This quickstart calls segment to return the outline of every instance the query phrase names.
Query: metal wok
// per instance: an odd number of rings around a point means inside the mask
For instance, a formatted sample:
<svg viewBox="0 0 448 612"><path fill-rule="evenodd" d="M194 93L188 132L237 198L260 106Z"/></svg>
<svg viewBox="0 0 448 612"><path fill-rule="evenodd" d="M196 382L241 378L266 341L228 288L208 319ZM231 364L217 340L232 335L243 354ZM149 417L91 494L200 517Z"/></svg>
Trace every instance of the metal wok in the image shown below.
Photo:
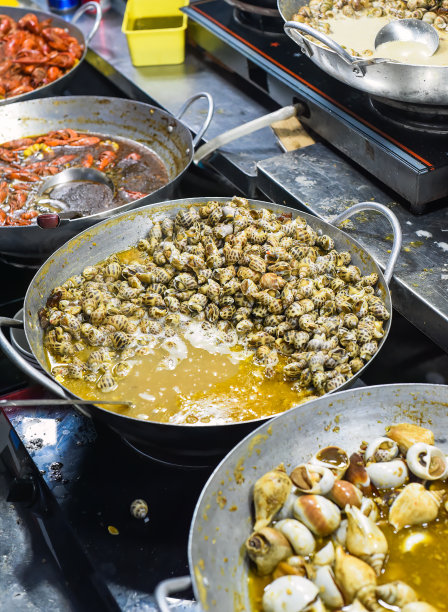
<svg viewBox="0 0 448 612"><path fill-rule="evenodd" d="M400 422L414 422L434 430L437 445L448 452L448 386L420 384L405 384L362 388L340 392L292 409L260 427L242 441L218 466L203 489L195 510L190 529L188 549L190 576L169 579L160 584L156 591L156 598L161 612L169 612L166 595L185 589L193 583L195 596L202 610L225 612L251 609L248 590L248 561L245 556L243 544L251 532L252 488L258 478L281 462L294 466L306 461L319 448L336 444L352 453L362 441L384 435L385 425Z"/></svg>
<svg viewBox="0 0 448 612"><path fill-rule="evenodd" d="M35 98L48 97L63 90L67 85L70 80L85 58L87 53L87 49L100 24L102 17L102 10L101 5L97 2L92 1L87 3L78 9L70 22L56 16L52 13L36 10L29 8L19 8L4 6L0 7L0 14L11 16L16 22L25 15L31 12L37 16L40 21L47 19L52 19L52 27L57 27L65 29L84 47L83 53L78 63L72 67L69 71L51 83L38 88L30 92L4 99L0 101L0 106L23 101ZM90 32L86 37L76 25L81 16L91 10L95 10L95 20Z"/></svg>
<svg viewBox="0 0 448 612"><path fill-rule="evenodd" d="M114 217L96 225L72 239L52 255L36 274L27 291L24 304L24 322L18 320L15 325L24 326L27 339L35 358L46 374L33 368L8 342L0 329L0 346L8 357L28 375L57 395L64 398L76 397L62 385L56 382L50 373L43 346L43 332L38 321L38 311L44 306L52 288L61 284L71 276L82 272L85 267L103 260L113 253L124 250L146 236L153 223L168 213L173 217L183 208L199 201L195 197L152 205ZM150 447L157 456L176 455L180 462L188 462L193 456L205 460L225 454L234 444L266 418L239 423L216 425L178 425L139 420L102 409L93 404L81 410L90 416L103 421L132 443ZM339 229L311 215L299 212L316 230L329 235L335 240L336 249L350 251L354 262L364 274L377 273L379 277L378 290L388 309L392 314L391 298L388 286L401 245L401 231L396 217L384 206L374 203L362 203L353 206L335 219L337 224L358 211L373 210L384 213L392 224L394 233L394 244L384 277L375 260L363 249L359 243ZM250 200L251 206L255 208L267 207L278 213L297 215L297 210L275 204ZM379 344L378 355L390 330L391 318L385 323L385 334ZM11 325L11 320L0 318L0 325ZM208 198L225 203L227 198ZM343 386L351 385L356 376ZM363 367L357 375L363 375Z"/></svg>
<svg viewBox="0 0 448 612"><path fill-rule="evenodd" d="M285 32L300 46L302 53L308 57L323 70L335 78L355 88L379 97L413 104L434 105L446 105L448 101L448 66L427 66L404 64L381 58L368 60L353 57L331 38L308 25L292 21L293 16L301 6L308 4L308 0L278 0L279 11L286 22L284 26ZM307 35L313 36L316 40L310 40Z"/></svg>
<svg viewBox="0 0 448 612"><path fill-rule="evenodd" d="M0 143L23 137L68 127L82 131L97 132L112 136L120 136L144 144L161 159L168 173L169 183L143 198L96 214L76 219L64 219L52 229L43 229L37 225L0 227L0 255L10 263L29 265L39 264L54 251L73 236L107 217L151 203L171 198L176 186L192 161L195 147L208 127L213 116L213 101L209 93L201 92L188 99L175 117L169 113L151 105L126 99L91 96L56 97L43 100L33 100L8 106L2 109L2 120L0 124ZM193 141L191 133L180 119L191 104L202 97L208 101L208 112L201 128Z"/></svg>

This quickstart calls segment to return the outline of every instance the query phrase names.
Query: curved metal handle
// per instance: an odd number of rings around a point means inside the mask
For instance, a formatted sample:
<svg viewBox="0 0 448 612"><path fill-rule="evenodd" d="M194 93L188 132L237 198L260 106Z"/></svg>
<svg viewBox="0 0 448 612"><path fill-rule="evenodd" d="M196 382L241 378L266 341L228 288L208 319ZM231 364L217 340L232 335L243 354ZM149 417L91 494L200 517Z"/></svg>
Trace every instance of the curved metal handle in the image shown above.
<svg viewBox="0 0 448 612"><path fill-rule="evenodd" d="M45 387L51 392L64 399L70 399L59 386L44 374L28 363L13 347L4 334L2 326L9 327L23 327L23 321L21 321L4 317L0 317L0 348L8 359L10 359L16 366L37 383Z"/></svg>
<svg viewBox="0 0 448 612"><path fill-rule="evenodd" d="M352 206L348 209L339 215L331 222L336 226L354 214L362 211L373 210L378 212L386 217L392 225L394 240L390 256L385 269L384 276L387 286L390 283L398 257L400 253L402 242L402 233L399 221L394 213L390 209L383 205L375 202L362 202Z"/></svg>
<svg viewBox="0 0 448 612"><path fill-rule="evenodd" d="M203 98L207 100L208 104L208 108L207 115L201 127L198 131L193 141L193 147L195 148L202 138L209 126L213 117L214 111L214 102L212 96L207 92L200 92L192 96L184 102L181 108L178 112L176 116L177 119L181 120L182 117L191 105L197 100Z"/></svg>
<svg viewBox="0 0 448 612"><path fill-rule="evenodd" d="M99 2L91 1L85 4L78 9L74 15L71 22L72 24L76 24L82 15L92 10L95 10L95 21L91 30L89 34L85 38L86 45L88 46L98 29L103 15L101 6Z"/></svg>
<svg viewBox="0 0 448 612"><path fill-rule="evenodd" d="M181 577L173 578L165 580L158 584L155 590L155 596L156 602L159 608L160 612L170 612L170 607L167 602L167 598L171 593L175 593L179 591L182 591L190 587L192 583L190 576L185 576Z"/></svg>

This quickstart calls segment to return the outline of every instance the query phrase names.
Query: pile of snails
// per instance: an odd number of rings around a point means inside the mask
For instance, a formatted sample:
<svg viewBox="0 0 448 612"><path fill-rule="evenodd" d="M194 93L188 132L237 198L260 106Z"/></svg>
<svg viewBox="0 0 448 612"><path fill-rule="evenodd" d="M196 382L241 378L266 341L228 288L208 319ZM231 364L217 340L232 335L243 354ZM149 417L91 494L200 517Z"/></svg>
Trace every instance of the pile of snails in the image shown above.
<svg viewBox="0 0 448 612"><path fill-rule="evenodd" d="M318 30L326 34L331 34L331 26L328 20L339 15L355 19L360 16L374 17L387 17L391 19L417 19L422 20L434 26L440 34L448 28L448 0L310 0L308 4L303 5L293 17L294 21L309 24ZM363 56L373 55L373 50L369 49L362 52ZM355 50L349 49L350 54L355 56L360 55Z"/></svg>
<svg viewBox="0 0 448 612"><path fill-rule="evenodd" d="M253 209L244 198L235 197L224 205L211 201L206 204L183 209L173 218L165 216L153 224L147 237L138 241L139 257L124 266L116 254L54 288L40 317L46 347L68 366L58 366L53 373L86 380L105 392L116 388L117 381L130 371L132 357L154 348L155 342L174 335L173 329L189 320L203 322L204 330L213 325L222 335L223 341L237 342L248 349L266 377L271 377L281 366L285 381L293 381L298 390L309 389L319 394L336 389L362 368L378 350L378 343L384 335L383 324L390 316L382 299L375 294L377 273L363 276L359 268L351 263L351 253L335 250L334 240L313 230L302 217L279 216L267 209ZM77 356L92 346L94 351L84 361ZM286 356L280 367L279 355Z"/></svg>
<svg viewBox="0 0 448 612"><path fill-rule="evenodd" d="M349 457L345 450L335 446L319 450L308 462L296 466L288 476L283 464L262 476L254 485L253 496L255 515L254 531L246 541L246 551L259 575L272 577L272 582L266 586L262 600L263 612L288 612L338 610L343 608L347 612L358 612L390 609L405 612L435 612L436 608L420 600L416 589L401 581L378 585L378 579L387 560L388 542L379 525L385 520L397 531L411 525L422 525L437 519L445 491L433 487L433 482L445 479L448 474L448 461L443 451L435 445L432 431L410 423L402 423L390 427L385 436L362 444L360 450Z"/></svg>

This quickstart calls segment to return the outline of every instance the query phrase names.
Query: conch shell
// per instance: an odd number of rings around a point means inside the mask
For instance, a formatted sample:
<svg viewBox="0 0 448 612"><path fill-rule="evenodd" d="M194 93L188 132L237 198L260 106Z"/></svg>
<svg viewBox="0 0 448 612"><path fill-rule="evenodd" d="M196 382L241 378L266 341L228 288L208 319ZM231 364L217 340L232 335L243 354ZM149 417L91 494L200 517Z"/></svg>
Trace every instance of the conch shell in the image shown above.
<svg viewBox="0 0 448 612"><path fill-rule="evenodd" d="M304 493L326 495L332 488L335 482L335 477L333 473L330 469L318 465L306 464L302 464L293 469L290 475L290 479L299 491Z"/></svg>
<svg viewBox="0 0 448 612"><path fill-rule="evenodd" d="M321 536L325 536L329 535L338 528L341 520L341 516L339 508L332 502L324 497L319 495L303 495L298 497L294 504L293 509L294 516L300 521L304 523L315 535Z"/></svg>
<svg viewBox="0 0 448 612"><path fill-rule="evenodd" d="M313 582L319 587L319 593L322 600L327 606L333 609L336 608L342 608L344 604L344 601L340 590L336 583L333 571L330 566L327 565L317 568L316 575Z"/></svg>
<svg viewBox="0 0 448 612"><path fill-rule="evenodd" d="M273 579L275 580L280 577L287 575L296 575L300 576L307 577L311 566L306 562L304 557L295 555L287 558L286 560L280 562L277 566L272 575Z"/></svg>
<svg viewBox="0 0 448 612"><path fill-rule="evenodd" d="M443 496L443 492L439 491L429 491L422 485L418 483L411 483L406 486L394 501L389 512L389 523L398 531L407 525L418 525L432 521L437 517L439 509Z"/></svg>
<svg viewBox="0 0 448 612"><path fill-rule="evenodd" d="M321 566L328 565L332 565L334 561L335 557L335 551L334 546L332 541L330 541L324 546L314 555L313 560L314 565Z"/></svg>
<svg viewBox="0 0 448 612"><path fill-rule="evenodd" d="M364 454L364 459L366 463L373 462L383 462L392 460L397 456L399 451L397 443L392 439L385 437L379 437L369 443Z"/></svg>
<svg viewBox="0 0 448 612"><path fill-rule="evenodd" d="M278 563L293 555L292 549L286 537L279 531L272 528L266 527L254 533L246 540L246 549L251 560L256 564L257 570L260 575L267 575L273 572Z"/></svg>
<svg viewBox="0 0 448 612"><path fill-rule="evenodd" d="M376 587L376 592L377 598L388 604L397 606L401 608L411 602L417 601L418 598L416 592L407 584L401 581L396 581Z"/></svg>
<svg viewBox="0 0 448 612"><path fill-rule="evenodd" d="M433 480L442 479L446 477L448 470L448 461L443 451L437 447L424 443L416 443L409 448L406 455L406 460L410 471L419 478L426 480Z"/></svg>
<svg viewBox="0 0 448 612"><path fill-rule="evenodd" d="M347 516L348 522L346 545L349 552L365 561L374 568L376 575L380 574L388 549L388 544L385 536L379 527L370 519L357 508L346 506L345 511Z"/></svg>
<svg viewBox="0 0 448 612"><path fill-rule="evenodd" d="M397 443L401 452L405 454L412 445L416 443L421 442L432 445L434 444L434 435L431 430L409 423L400 423L402 424L393 425L388 431L386 435Z"/></svg>
<svg viewBox="0 0 448 612"><path fill-rule="evenodd" d="M349 465L349 458L347 452L342 448L335 446L330 446L319 450L312 458L310 461L312 464L327 468L331 470L337 479L339 479L343 477Z"/></svg>
<svg viewBox="0 0 448 612"><path fill-rule="evenodd" d="M275 528L281 532L287 539L290 543L296 555L309 555L314 552L316 543L313 535L309 529L301 522L295 519L285 519L276 523Z"/></svg>
<svg viewBox="0 0 448 612"><path fill-rule="evenodd" d="M290 575L279 578L270 584L265 588L262 603L264 612L282 612L294 610L294 612L299 612L308 606L317 598L318 592L318 587L309 580L303 577Z"/></svg>
<svg viewBox="0 0 448 612"><path fill-rule="evenodd" d="M292 487L291 481L282 463L277 468L265 474L255 482L253 496L254 496L255 516L255 521L254 530L257 531L269 525L276 514L280 510L287 499Z"/></svg>
<svg viewBox="0 0 448 612"><path fill-rule="evenodd" d="M369 495L372 491L370 479L365 466L362 454L358 452L351 454L349 466L345 474L345 479L353 484L362 491L365 495Z"/></svg>
<svg viewBox="0 0 448 612"><path fill-rule="evenodd" d="M341 508L345 508L347 504L351 506L361 507L363 496L361 490L357 488L354 484L345 480L337 480L334 484L328 496L334 502Z"/></svg>
<svg viewBox="0 0 448 612"><path fill-rule="evenodd" d="M376 582L376 575L374 570L370 566L360 559L352 555L345 553L341 546L336 549L336 558L334 571L337 585L341 588L346 603L352 603L356 598L365 606L369 609L376 609L378 606L375 594Z"/></svg>

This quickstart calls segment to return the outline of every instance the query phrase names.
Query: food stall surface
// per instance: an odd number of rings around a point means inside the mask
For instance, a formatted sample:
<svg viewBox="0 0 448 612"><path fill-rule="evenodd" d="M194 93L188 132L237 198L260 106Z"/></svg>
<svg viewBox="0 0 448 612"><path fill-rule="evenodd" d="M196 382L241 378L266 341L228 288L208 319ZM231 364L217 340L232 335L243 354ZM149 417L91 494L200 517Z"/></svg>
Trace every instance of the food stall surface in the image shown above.
<svg viewBox="0 0 448 612"><path fill-rule="evenodd" d="M98 427L72 409L39 407L42 390L26 389L21 396L36 399L35 407L6 409L0 415L0 498L9 494L14 506L1 500L2 527L12 535L10 541L2 541L0 575L11 586L0 601L0 609L19 611L38 609L155 611L153 588L164 578L186 574L188 530L195 502L213 466L185 469L141 456L110 431ZM448 217L448 209L435 209L422 216L415 216L382 185L366 175L324 143L283 155L271 130L265 129L229 145L206 164L219 173L219 180L207 170L190 169L181 187L183 196L258 194L306 210L329 220L355 201L374 199L393 207L401 222L404 235L403 251L392 287L394 305L410 322L395 314L392 329L381 356L368 371L361 384L380 384L392 382L424 382L447 383L448 361L448 290L447 239L443 233ZM292 101L261 93L237 75L223 69L201 51L189 48L185 65L136 69L130 63L125 39L121 32L121 14L113 9L106 14L84 64L70 88L70 94L124 95L155 103L175 113L188 96L204 89L214 96L217 107L215 118L205 139ZM384 265L390 245L388 224L370 215L355 222L349 231ZM3 282L0 315L14 316L34 271L0 264ZM26 384L22 377L4 358L0 363L0 395L10 394ZM149 504L147 519L135 519L130 512L131 501L141 498ZM184 119L193 132L202 123L205 108L192 108ZM172 601L174 611L194 610L190 592L185 600ZM34 525L31 542L24 537L22 527L16 521ZM50 550L57 556L59 567L54 564ZM31 570L40 580L28 580ZM31 474L33 486L26 477ZM13 553L21 548L23 555Z"/></svg>

